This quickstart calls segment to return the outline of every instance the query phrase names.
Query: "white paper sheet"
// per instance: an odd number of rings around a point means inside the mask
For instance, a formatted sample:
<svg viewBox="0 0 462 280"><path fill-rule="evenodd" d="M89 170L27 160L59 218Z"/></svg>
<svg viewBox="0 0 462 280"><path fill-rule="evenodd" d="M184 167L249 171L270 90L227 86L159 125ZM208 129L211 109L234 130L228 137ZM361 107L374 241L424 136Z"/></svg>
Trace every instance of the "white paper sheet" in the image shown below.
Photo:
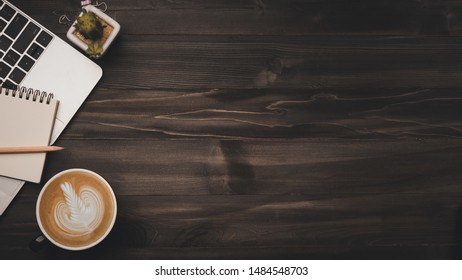
<svg viewBox="0 0 462 280"><path fill-rule="evenodd" d="M0 215L2 215L5 210L14 198L24 184L24 181L8 178L4 177L0 177Z"/></svg>

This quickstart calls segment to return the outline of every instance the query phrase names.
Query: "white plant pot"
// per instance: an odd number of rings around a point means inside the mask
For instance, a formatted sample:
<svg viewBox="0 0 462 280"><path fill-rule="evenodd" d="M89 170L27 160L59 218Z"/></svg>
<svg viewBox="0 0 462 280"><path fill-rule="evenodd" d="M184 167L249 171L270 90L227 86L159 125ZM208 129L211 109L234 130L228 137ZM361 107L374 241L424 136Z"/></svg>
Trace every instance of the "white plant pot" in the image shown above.
<svg viewBox="0 0 462 280"><path fill-rule="evenodd" d="M86 5L83 9L87 10L87 12L93 12L96 16L102 20L108 25L112 27L112 30L102 46L103 49L100 56L104 55L104 54L116 37L120 31L120 24L97 8L91 5ZM83 39L78 37L75 33L76 33L76 28L74 27L76 20L70 28L67 33L67 38L73 43L86 52L88 45Z"/></svg>

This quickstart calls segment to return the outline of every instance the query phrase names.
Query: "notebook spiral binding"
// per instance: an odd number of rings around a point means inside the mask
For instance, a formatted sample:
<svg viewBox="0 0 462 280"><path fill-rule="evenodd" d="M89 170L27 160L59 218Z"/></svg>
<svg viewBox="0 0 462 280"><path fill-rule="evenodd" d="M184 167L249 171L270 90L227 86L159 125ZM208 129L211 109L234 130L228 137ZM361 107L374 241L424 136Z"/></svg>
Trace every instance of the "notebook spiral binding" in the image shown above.
<svg viewBox="0 0 462 280"><path fill-rule="evenodd" d="M54 96L52 93L48 93L44 91L37 90L35 89L22 86L19 86L14 89L4 87L0 87L0 94L3 94L7 96L12 95L10 96L15 97L17 96L22 99L23 97L27 100L31 99L32 97L32 101L37 102L43 103L45 100L46 104L50 104L50 103Z"/></svg>

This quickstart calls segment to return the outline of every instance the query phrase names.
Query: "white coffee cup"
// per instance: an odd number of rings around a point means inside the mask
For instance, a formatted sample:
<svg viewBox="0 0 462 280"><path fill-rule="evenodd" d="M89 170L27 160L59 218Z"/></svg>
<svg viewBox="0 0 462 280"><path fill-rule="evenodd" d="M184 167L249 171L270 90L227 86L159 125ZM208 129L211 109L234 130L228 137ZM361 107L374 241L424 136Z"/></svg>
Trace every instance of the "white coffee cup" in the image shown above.
<svg viewBox="0 0 462 280"><path fill-rule="evenodd" d="M42 189L37 200L36 211L36 216L40 229L47 239L57 246L69 250L82 250L90 248L101 242L109 233L113 227L117 214L117 204L115 195L110 185L103 177L92 171L84 169L69 169L61 172L52 177L45 185Z"/></svg>

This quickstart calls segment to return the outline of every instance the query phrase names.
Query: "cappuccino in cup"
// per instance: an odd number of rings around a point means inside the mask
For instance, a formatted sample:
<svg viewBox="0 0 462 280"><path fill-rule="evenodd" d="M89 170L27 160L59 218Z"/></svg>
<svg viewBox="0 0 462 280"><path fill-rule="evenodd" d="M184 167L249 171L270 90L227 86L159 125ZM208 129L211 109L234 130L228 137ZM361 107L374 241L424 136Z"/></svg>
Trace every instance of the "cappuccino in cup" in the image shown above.
<svg viewBox="0 0 462 280"><path fill-rule="evenodd" d="M36 209L37 221L44 235L53 243L62 248L70 250L81 250L89 248L101 242L110 232L115 222L117 211L117 207L115 195L107 181L99 175L91 171L83 169L70 169L59 173L49 180L43 188L38 198Z"/></svg>

